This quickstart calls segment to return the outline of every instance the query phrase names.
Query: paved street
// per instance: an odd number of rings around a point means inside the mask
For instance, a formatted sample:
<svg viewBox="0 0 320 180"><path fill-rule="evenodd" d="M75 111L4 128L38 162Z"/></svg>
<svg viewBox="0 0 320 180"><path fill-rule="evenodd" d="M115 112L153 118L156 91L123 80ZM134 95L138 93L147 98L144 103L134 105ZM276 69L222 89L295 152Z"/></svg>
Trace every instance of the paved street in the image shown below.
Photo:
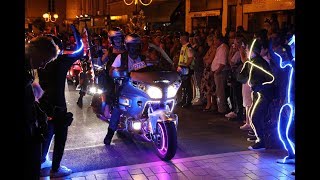
<svg viewBox="0 0 320 180"><path fill-rule="evenodd" d="M263 160L258 157L271 157L271 159L266 158L266 162L270 162L272 167L275 162L274 158L278 158L285 157L282 150L280 156L277 150L276 156L269 156L267 152L264 156L252 154L247 148L251 143L246 141L247 133L239 129L241 122L230 121L226 118L220 115L216 115L211 112L202 112L201 106L188 109L175 108L175 110L179 116L178 137L178 150L171 162L163 162L157 157L150 144L138 142L134 142L128 139L124 139L114 136L113 145L107 148L102 142L107 130L108 124L100 120L94 115L90 106L91 96L85 96L83 109L79 108L76 104L78 93L72 85L66 86L66 96L68 104L68 110L74 113L74 120L69 129L69 133L62 164L72 169L74 173L71 177L82 179L88 175L87 179L93 175L97 179L111 179L122 177L120 170L124 169L141 168L161 165L172 167L179 177L189 177L188 172L183 172L176 163L188 161L202 161L205 159L216 164L216 158L223 156L223 154L230 156L225 161L229 161L234 157L242 162L234 166L242 166L241 163L251 162L252 158L239 160L239 152L248 153L257 159L253 163ZM128 171L129 175L139 175L137 176L130 176L135 179L146 176L150 179L146 173L134 173ZM49 168L43 171L44 175L49 175ZM120 176L110 174L110 172L118 171ZM273 144L273 150L279 149L276 143ZM156 172L153 172L155 177L159 178ZM291 165L287 173L293 169ZM218 177L224 177L221 173ZM51 157L52 149L49 153ZM278 177L283 177L281 173ZM93 174L102 174L97 176ZM229 154L235 152L237 154ZM89 172L84 174L81 172Z"/></svg>
<svg viewBox="0 0 320 180"><path fill-rule="evenodd" d="M109 168L93 171L75 173L65 178L53 178L57 180L65 179L72 180L105 180L109 179L138 180L222 180L226 179L241 180L249 180L253 179L266 180L288 180L295 179L295 176L291 174L295 170L295 166L291 164L281 164L275 163L276 160L284 155L283 151L265 150L267 151L246 151L218 154L198 156L186 158L174 159L169 162L158 161L156 162ZM49 177L41 179L44 180L49 179Z"/></svg>

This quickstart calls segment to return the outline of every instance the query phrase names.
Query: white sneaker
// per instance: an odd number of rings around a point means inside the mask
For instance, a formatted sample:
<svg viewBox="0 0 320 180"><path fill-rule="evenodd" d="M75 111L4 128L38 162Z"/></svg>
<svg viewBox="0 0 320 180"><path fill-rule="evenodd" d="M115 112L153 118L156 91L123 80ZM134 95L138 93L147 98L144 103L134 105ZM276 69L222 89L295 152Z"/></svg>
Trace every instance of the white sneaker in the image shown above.
<svg viewBox="0 0 320 180"><path fill-rule="evenodd" d="M79 83L76 87L76 90L79 91L81 90L81 85Z"/></svg>
<svg viewBox="0 0 320 180"><path fill-rule="evenodd" d="M250 125L246 123L244 125L240 126L240 129L243 130L251 130L252 129Z"/></svg>
<svg viewBox="0 0 320 180"><path fill-rule="evenodd" d="M48 168L48 167L52 167L52 162L53 161L47 160L41 164L41 169Z"/></svg>
<svg viewBox="0 0 320 180"><path fill-rule="evenodd" d="M71 174L72 174L72 170L64 166L60 166L57 171L55 171L51 170L50 173L50 177L55 177L53 178L67 176Z"/></svg>
<svg viewBox="0 0 320 180"><path fill-rule="evenodd" d="M203 104L200 99L196 98L198 99L194 99L192 102L192 105L196 106L200 105L204 105Z"/></svg>
<svg viewBox="0 0 320 180"><path fill-rule="evenodd" d="M225 117L230 118L236 118L237 116L237 114L232 111L227 114L225 114Z"/></svg>
<svg viewBox="0 0 320 180"><path fill-rule="evenodd" d="M193 103L199 101L199 98L195 97L197 98L195 98L190 102Z"/></svg>

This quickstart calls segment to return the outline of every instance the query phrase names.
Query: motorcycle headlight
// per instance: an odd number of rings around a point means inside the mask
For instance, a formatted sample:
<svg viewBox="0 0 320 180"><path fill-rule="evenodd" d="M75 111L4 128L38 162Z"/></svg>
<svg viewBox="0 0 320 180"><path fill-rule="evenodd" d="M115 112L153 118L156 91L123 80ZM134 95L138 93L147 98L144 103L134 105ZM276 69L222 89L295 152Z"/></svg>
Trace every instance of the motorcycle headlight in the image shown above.
<svg viewBox="0 0 320 180"><path fill-rule="evenodd" d="M149 86L148 88L147 86L146 92L151 98L158 99L162 98L162 90L160 88L153 86Z"/></svg>
<svg viewBox="0 0 320 180"><path fill-rule="evenodd" d="M100 94L104 91L103 90L99 89L97 89L96 93Z"/></svg>
<svg viewBox="0 0 320 180"><path fill-rule="evenodd" d="M103 92L101 89L94 87L90 87L89 92L92 94L97 94L95 93L100 94Z"/></svg>
<svg viewBox="0 0 320 180"><path fill-rule="evenodd" d="M171 98L175 97L179 88L181 84L180 82L176 82L172 84L168 87L167 94L167 98Z"/></svg>
<svg viewBox="0 0 320 180"><path fill-rule="evenodd" d="M133 82L133 86L145 92L149 95L149 97L154 99L158 99L162 98L163 94L162 95L162 91L159 87L146 85L142 83L138 82Z"/></svg>
<svg viewBox="0 0 320 180"><path fill-rule="evenodd" d="M171 98L175 97L175 96L177 92L178 88L175 88L175 87L171 85L168 87L167 98Z"/></svg>

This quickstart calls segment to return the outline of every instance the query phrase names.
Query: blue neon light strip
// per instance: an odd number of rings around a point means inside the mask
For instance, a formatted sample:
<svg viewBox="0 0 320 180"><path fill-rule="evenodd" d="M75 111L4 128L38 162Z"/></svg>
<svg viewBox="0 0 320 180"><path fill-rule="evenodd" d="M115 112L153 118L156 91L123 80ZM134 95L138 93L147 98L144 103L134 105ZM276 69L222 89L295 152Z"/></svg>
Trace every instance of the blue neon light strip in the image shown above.
<svg viewBox="0 0 320 180"><path fill-rule="evenodd" d="M81 45L79 49L71 53L74 54L75 54L81 51L84 47L83 41L80 39Z"/></svg>
<svg viewBox="0 0 320 180"><path fill-rule="evenodd" d="M295 154L295 145L289 136L289 130L292 123L294 119L293 117L294 113L294 103L291 98L292 82L293 73L294 69L291 63L289 62L284 62L282 61L282 57L277 53L275 51L275 54L279 57L280 61L279 64L281 69L288 67L290 68L289 79L289 81L287 91L287 99L286 103L282 106L279 112L278 121L278 128L277 126L278 134L279 138L283 145L286 150L288 151L288 148L286 142L282 139L280 126L282 121L281 116L283 109L286 107L290 108L290 113L288 121L286 128L286 138L288 142L289 146L294 154ZM291 45L294 43L295 43L295 37L293 34L293 36L288 44ZM283 160L283 162L285 162L288 156L286 156ZM294 57L293 61L295 59Z"/></svg>

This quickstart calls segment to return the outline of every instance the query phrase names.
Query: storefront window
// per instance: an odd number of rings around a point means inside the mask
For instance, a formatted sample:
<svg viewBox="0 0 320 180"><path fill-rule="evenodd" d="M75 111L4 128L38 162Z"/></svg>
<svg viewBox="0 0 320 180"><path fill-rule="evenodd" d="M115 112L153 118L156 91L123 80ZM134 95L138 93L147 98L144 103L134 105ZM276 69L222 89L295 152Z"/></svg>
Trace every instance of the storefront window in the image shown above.
<svg viewBox="0 0 320 180"><path fill-rule="evenodd" d="M267 22L270 21L272 15L275 14L277 18L279 24L279 28L282 29L287 29L293 26L294 26L295 23L294 18L295 17L294 12L293 10L289 10L285 11L272 11L266 12L250 13L248 17L248 30L249 32L253 32L259 29L261 29L263 28L268 30L269 32L271 27L270 23Z"/></svg>
<svg viewBox="0 0 320 180"><path fill-rule="evenodd" d="M204 30L204 29L208 30L213 29L217 29L221 28L221 17L219 16L207 16L205 17L193 17L192 20L192 31L197 30Z"/></svg>

